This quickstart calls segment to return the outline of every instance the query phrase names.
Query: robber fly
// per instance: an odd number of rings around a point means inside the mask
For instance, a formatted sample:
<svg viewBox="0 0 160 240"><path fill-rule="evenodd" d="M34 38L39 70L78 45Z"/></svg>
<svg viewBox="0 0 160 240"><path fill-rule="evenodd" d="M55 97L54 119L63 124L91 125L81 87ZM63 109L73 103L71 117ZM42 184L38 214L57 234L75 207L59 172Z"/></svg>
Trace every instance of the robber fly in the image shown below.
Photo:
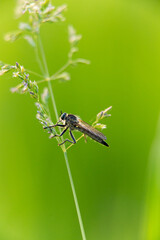
<svg viewBox="0 0 160 240"><path fill-rule="evenodd" d="M110 146L105 142L106 138L101 132L97 130L93 127L83 121L78 117L74 115L65 113L62 113L60 117L58 122L55 125L44 127L44 129L51 128L53 128L57 126L60 127L65 128L60 135L58 135L56 134L51 137L61 137L69 128L70 135L73 141L72 141L68 139L64 140L63 142L58 145L61 145L65 143L65 142L69 142L73 144L77 143L76 142L76 140L73 135L72 131L75 130L82 132L85 135L87 135L94 140L108 147ZM59 124L60 122L64 124Z"/></svg>

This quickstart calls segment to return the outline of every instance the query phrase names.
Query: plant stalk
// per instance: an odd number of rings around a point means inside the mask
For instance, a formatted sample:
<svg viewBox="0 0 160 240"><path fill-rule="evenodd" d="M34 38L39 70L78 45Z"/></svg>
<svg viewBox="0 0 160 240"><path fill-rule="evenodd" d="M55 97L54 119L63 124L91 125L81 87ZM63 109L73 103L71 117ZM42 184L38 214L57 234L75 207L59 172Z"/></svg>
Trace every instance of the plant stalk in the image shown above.
<svg viewBox="0 0 160 240"><path fill-rule="evenodd" d="M65 145L62 145L62 148L64 155L66 165L68 174L71 187L75 204L76 209L79 222L81 232L83 240L86 240L86 238L83 223L80 210L76 193L72 176L70 168L67 154L66 150ZM38 37L39 41L39 45L42 58L45 70L45 73L47 78L50 79L49 74L48 68L47 64L43 47L40 37L40 34ZM48 83L48 85L51 97L53 108L57 120L58 122L58 113L54 96L50 80L49 79ZM68 65L68 64L64 66L64 70ZM63 69L62 67L61 72Z"/></svg>
<svg viewBox="0 0 160 240"><path fill-rule="evenodd" d="M64 156L66 164L68 174L70 182L73 195L75 204L78 217L80 228L82 236L82 239L85 240L86 240L86 236L85 233L82 219L80 210L77 197L75 189L73 180L70 168L68 158L66 150L64 153Z"/></svg>

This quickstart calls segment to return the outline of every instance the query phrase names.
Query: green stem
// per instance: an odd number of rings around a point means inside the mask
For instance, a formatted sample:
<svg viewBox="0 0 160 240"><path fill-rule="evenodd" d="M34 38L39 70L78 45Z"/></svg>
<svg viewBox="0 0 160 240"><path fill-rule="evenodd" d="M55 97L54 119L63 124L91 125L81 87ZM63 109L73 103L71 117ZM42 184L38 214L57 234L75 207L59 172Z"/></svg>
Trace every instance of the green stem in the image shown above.
<svg viewBox="0 0 160 240"><path fill-rule="evenodd" d="M48 81L48 85L51 96L53 108L55 113L56 118L57 122L59 118L57 109L55 100L52 88L51 83L52 82Z"/></svg>
<svg viewBox="0 0 160 240"><path fill-rule="evenodd" d="M82 237L83 240L87 240L86 239L84 228L82 219L80 210L77 197L75 189L73 180L69 164L68 159L67 152L64 152L64 156L65 160L68 173L71 186L74 199L75 204L78 217L80 227L81 231Z"/></svg>
<svg viewBox="0 0 160 240"><path fill-rule="evenodd" d="M39 35L38 41L39 39L39 44L42 57L43 62L45 67L46 75L47 78L50 79L49 74L48 68L45 55L42 43ZM51 97L53 107L54 113L55 111L56 120L58 121L59 118L57 109L55 100L52 88L50 81L46 81L48 82L48 86Z"/></svg>
<svg viewBox="0 0 160 240"><path fill-rule="evenodd" d="M43 83L48 81L48 78L47 80L45 79L41 80L35 82L38 84Z"/></svg>
<svg viewBox="0 0 160 240"><path fill-rule="evenodd" d="M38 42L37 44L38 38L37 40L38 36L39 35L35 35L35 39L36 45L35 50L36 60L40 68L42 74L44 75L44 71L42 63L39 56L38 47Z"/></svg>
<svg viewBox="0 0 160 240"><path fill-rule="evenodd" d="M43 83L43 82L56 80L56 76L66 69L66 68L72 63L68 61L66 64L55 73L50 77L47 77L47 79L44 79L37 81L37 84Z"/></svg>
<svg viewBox="0 0 160 240"><path fill-rule="evenodd" d="M66 165L69 178L73 195L75 204L78 217L80 228L83 240L86 240L85 232L84 230L83 223L81 215L79 206L75 189L73 181L69 164L67 153L65 147L65 145L62 149L63 151ZM46 75L46 77L50 79L49 77L49 73L46 60L44 51L43 46L39 35L39 44L42 57L43 62L45 67ZM56 117L57 121L58 119L58 113L54 96L50 80L48 81L48 85L51 96L53 107ZM68 64L67 64L56 73L57 74L61 71L67 67L68 67Z"/></svg>
<svg viewBox="0 0 160 240"><path fill-rule="evenodd" d="M71 63L69 60L66 64L55 73L50 77L50 80L54 80L56 76L67 68Z"/></svg>
<svg viewBox="0 0 160 240"><path fill-rule="evenodd" d="M39 35L38 39L41 53L42 59L44 65L46 76L47 77L49 77L49 73L47 64L45 55L42 43L40 36Z"/></svg>
<svg viewBox="0 0 160 240"><path fill-rule="evenodd" d="M43 78L44 76L31 70L25 68L26 71L36 76Z"/></svg>

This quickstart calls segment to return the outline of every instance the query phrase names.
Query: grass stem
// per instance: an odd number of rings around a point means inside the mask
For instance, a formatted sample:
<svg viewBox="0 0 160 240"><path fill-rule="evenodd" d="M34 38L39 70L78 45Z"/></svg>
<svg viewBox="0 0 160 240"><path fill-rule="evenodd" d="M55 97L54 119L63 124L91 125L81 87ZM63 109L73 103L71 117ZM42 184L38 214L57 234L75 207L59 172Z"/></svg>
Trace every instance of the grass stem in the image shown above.
<svg viewBox="0 0 160 240"><path fill-rule="evenodd" d="M67 152L65 150L64 155L64 156L66 164L68 174L70 182L73 195L75 204L78 217L80 228L82 236L82 239L85 240L86 240L86 236L85 233L82 219L80 210L77 197L74 185L74 182L73 181L71 172L68 160Z"/></svg>
<svg viewBox="0 0 160 240"><path fill-rule="evenodd" d="M31 70L25 68L25 70L31 74L32 74L39 77L43 78L44 76Z"/></svg>
<svg viewBox="0 0 160 240"><path fill-rule="evenodd" d="M56 76L62 72L67 68L68 68L68 66L72 63L68 61L64 66L63 66L55 73L50 77L50 80L54 80Z"/></svg>
<svg viewBox="0 0 160 240"><path fill-rule="evenodd" d="M66 150L65 145L62 145L62 148L64 155L66 165L69 178L72 191L75 204L76 209L79 222L81 232L83 240L86 240L86 238L83 223L81 215L80 210L76 193L73 180L71 173L71 172L70 168L67 154ZM43 63L44 65L45 71L45 75L48 79L50 79L54 76L49 77L49 73L47 64L43 47L40 37L41 36L38 36L38 40L41 54ZM51 96L52 103L56 118L58 121L58 113L54 96L51 83L50 80L46 82L48 82L49 91ZM58 74L69 66L69 62L61 68L56 74Z"/></svg>
<svg viewBox="0 0 160 240"><path fill-rule="evenodd" d="M43 77L45 73L43 67L41 60L39 56L38 47L38 35L35 35L35 43L36 41L35 52L36 60L38 64L42 74L43 74Z"/></svg>

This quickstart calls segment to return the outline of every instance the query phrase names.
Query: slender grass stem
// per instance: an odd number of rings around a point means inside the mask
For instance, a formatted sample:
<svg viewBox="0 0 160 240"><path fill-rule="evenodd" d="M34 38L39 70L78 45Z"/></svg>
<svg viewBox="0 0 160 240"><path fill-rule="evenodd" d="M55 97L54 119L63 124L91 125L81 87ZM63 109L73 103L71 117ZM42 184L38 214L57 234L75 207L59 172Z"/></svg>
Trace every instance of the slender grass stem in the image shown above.
<svg viewBox="0 0 160 240"><path fill-rule="evenodd" d="M47 78L50 79L49 74L49 72L46 59L42 43L40 36L38 37L39 43L39 45L42 57L43 62L45 67L46 75ZM55 112L56 119L58 122L58 118L59 118L56 104L55 100L54 95L50 81L51 80L47 81L48 82L48 86L51 97L53 108L54 112Z"/></svg>
<svg viewBox="0 0 160 240"><path fill-rule="evenodd" d="M83 223L81 215L80 210L76 193L73 180L71 173L71 172L70 168L67 154L66 150L65 145L62 145L62 148L64 155L66 165L69 178L73 195L74 200L77 213L82 237L83 240L86 240L86 238ZM43 47L40 37L39 35L38 37L40 50L41 52L43 62L45 69L45 76L49 79L50 79L49 74L48 68L47 64ZM48 85L52 101L52 103L56 118L58 121L58 113L54 96L50 80L48 81ZM68 63L62 67L56 74L60 73L62 71L68 67Z"/></svg>
<svg viewBox="0 0 160 240"><path fill-rule="evenodd" d="M37 84L43 83L44 82L56 80L56 76L66 69L71 63L69 60L66 64L55 73L50 77L47 77L47 79L44 79L37 81Z"/></svg>
<svg viewBox="0 0 160 240"><path fill-rule="evenodd" d="M47 77L49 77L49 73L46 59L43 47L42 42L39 34L38 39L39 45L41 53L42 59L44 65L46 76Z"/></svg>
<svg viewBox="0 0 160 240"><path fill-rule="evenodd" d="M35 51L36 60L40 68L41 72L43 75L43 77L45 73L43 67L42 63L39 56L38 47L38 42L37 44L38 38L37 40L38 36L36 34L35 39L36 44Z"/></svg>
<svg viewBox="0 0 160 240"><path fill-rule="evenodd" d="M77 197L74 185L74 182L73 181L71 172L68 160L67 152L64 152L64 156L65 160L68 173L71 186L74 199L75 204L78 217L80 227L81 231L82 237L83 240L86 240L86 236L85 233L82 219L80 210Z"/></svg>
<svg viewBox="0 0 160 240"><path fill-rule="evenodd" d="M36 81L37 84L43 83L49 81L45 79L42 80Z"/></svg>
<svg viewBox="0 0 160 240"><path fill-rule="evenodd" d="M55 113L56 118L57 122L59 118L57 109L55 100L52 88L51 83L52 82L48 81L48 85L51 96L53 108Z"/></svg>
<svg viewBox="0 0 160 240"><path fill-rule="evenodd" d="M67 68L71 63L69 60L68 62L55 73L50 77L50 80L54 80L56 76Z"/></svg>
<svg viewBox="0 0 160 240"><path fill-rule="evenodd" d="M36 76L43 78L44 76L31 70L25 68L26 71Z"/></svg>

